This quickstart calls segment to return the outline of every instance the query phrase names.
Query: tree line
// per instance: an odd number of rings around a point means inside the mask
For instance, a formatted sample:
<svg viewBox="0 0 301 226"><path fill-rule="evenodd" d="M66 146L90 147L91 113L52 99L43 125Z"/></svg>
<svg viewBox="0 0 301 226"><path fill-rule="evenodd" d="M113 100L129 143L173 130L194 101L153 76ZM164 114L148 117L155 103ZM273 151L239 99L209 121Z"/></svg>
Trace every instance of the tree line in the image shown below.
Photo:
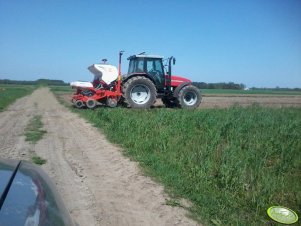
<svg viewBox="0 0 301 226"><path fill-rule="evenodd" d="M193 82L191 83L200 89L227 89L238 90L242 90L246 89L246 85L242 84L238 84L233 82L223 83L225 82L215 83L196 82ZM260 87L262 88L254 87L248 88L248 90L263 90L282 91L301 91L301 88L283 88L276 86L278 87L272 88Z"/></svg>
<svg viewBox="0 0 301 226"><path fill-rule="evenodd" d="M0 79L0 84L9 84L26 85L47 85L62 86L66 86L70 84L66 83L62 80L58 80L44 79L40 79L33 81L18 80Z"/></svg>
<svg viewBox="0 0 301 226"><path fill-rule="evenodd" d="M227 89L242 90L246 88L247 87L243 84L239 84L232 82L225 83L223 82L217 83L213 83L197 82L193 82L191 83L200 89Z"/></svg>

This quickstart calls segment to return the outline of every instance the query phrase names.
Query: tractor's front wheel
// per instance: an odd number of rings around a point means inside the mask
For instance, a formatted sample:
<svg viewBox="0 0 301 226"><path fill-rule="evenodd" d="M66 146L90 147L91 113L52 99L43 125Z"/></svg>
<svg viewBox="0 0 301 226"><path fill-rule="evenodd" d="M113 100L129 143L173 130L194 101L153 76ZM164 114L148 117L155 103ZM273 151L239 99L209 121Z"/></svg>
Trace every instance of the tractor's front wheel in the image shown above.
<svg viewBox="0 0 301 226"><path fill-rule="evenodd" d="M124 83L122 88L123 94L124 102L128 107L145 109L146 108L150 108L154 103L156 99L157 93L156 88L153 82L147 78L142 76L137 76L132 78L131 78Z"/></svg>
<svg viewBox="0 0 301 226"><path fill-rule="evenodd" d="M184 86L179 92L178 97L178 102L180 107L182 108L189 109L193 109L197 108L200 104L202 99L200 90L196 87L192 85L186 85L188 86Z"/></svg>

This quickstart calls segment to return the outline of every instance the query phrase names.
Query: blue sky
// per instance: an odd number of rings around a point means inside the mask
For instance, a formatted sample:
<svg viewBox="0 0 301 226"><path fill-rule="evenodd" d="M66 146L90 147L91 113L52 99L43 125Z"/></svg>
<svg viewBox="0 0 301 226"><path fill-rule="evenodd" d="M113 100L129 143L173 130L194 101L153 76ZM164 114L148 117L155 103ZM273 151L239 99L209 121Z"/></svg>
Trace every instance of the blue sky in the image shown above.
<svg viewBox="0 0 301 226"><path fill-rule="evenodd" d="M62 0L0 0L0 79L35 80L40 78L61 79L67 82L78 80L90 81L93 77L86 68L90 65L99 62L103 58L107 58L110 63L117 66L119 50L126 50L123 60L123 74L127 69L127 56L145 51L150 54L156 54L166 56L174 56L178 59L172 73L200 82L228 82L243 83L250 87L301 87L301 0L192 0L186 1L164 0L130 0L126 1L118 0L105 1L79 0L66 1Z"/></svg>

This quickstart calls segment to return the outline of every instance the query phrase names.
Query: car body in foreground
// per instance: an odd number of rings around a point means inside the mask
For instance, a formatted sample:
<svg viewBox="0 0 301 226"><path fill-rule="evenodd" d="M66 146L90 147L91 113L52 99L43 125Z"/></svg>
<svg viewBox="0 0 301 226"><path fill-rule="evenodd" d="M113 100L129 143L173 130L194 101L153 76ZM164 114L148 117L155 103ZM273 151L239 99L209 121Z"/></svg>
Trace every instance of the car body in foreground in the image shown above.
<svg viewBox="0 0 301 226"><path fill-rule="evenodd" d="M74 226L74 223L71 218L61 199L49 177L41 168L25 161L9 160L0 159L0 226L24 226L34 225L39 226Z"/></svg>

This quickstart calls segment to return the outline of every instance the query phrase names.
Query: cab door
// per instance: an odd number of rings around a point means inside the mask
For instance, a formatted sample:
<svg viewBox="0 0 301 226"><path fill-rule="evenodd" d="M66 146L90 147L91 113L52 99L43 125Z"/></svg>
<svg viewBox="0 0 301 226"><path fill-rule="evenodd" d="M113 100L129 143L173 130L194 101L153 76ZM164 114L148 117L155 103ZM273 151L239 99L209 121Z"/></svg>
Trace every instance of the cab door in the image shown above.
<svg viewBox="0 0 301 226"><path fill-rule="evenodd" d="M146 59L146 73L152 78L155 83L156 87L159 92L164 90L165 82L165 76L163 67L162 63L162 59L158 58L148 58L150 59Z"/></svg>

